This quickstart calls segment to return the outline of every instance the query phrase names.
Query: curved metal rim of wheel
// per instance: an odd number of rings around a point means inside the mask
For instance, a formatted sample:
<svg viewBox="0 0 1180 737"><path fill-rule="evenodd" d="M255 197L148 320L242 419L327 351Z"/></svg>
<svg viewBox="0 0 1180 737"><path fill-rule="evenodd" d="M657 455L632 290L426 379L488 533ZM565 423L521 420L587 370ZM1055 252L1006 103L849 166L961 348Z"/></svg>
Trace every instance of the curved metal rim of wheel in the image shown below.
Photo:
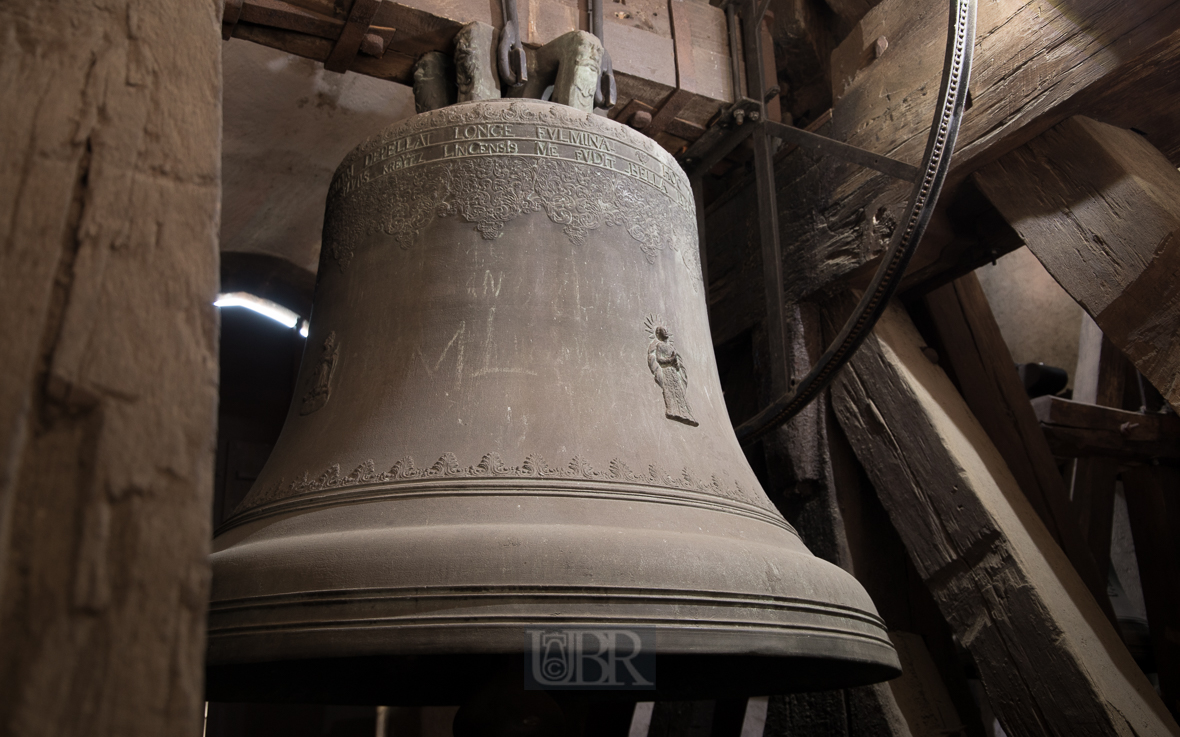
<svg viewBox="0 0 1180 737"><path fill-rule="evenodd" d="M820 394L849 360L870 332L899 286L908 264L928 224L950 166L953 151L964 112L973 54L977 0L953 0L949 18L948 41L938 104L927 143L919 178L915 183L908 202L904 228L894 232L891 242L872 281L840 332L813 368L795 387L734 429L742 445L751 444L790 419Z"/></svg>

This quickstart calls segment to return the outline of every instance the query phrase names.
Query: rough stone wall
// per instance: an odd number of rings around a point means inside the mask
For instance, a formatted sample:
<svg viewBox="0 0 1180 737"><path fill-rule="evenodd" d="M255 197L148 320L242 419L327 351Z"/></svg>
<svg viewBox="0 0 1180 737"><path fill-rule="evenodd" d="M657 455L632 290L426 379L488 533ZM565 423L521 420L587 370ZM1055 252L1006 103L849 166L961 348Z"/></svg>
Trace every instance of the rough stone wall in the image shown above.
<svg viewBox="0 0 1180 737"><path fill-rule="evenodd" d="M208 583L207 553L217 390L217 234L220 197L221 77L218 3L213 0L13 0L0 5L0 341L5 350L0 377L0 734L25 737L198 735L201 726L204 623Z"/></svg>

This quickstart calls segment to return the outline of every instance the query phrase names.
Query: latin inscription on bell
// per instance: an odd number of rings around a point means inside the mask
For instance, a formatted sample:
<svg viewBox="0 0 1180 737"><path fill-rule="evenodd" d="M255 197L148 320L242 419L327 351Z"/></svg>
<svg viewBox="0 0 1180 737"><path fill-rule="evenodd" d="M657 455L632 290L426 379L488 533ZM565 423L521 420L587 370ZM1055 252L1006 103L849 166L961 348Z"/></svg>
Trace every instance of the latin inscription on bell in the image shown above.
<svg viewBox="0 0 1180 737"><path fill-rule="evenodd" d="M337 174L329 196L342 196L361 186L408 167L427 164L440 159L498 154L514 154L531 150L534 154L555 157L606 168L643 182L671 198L676 204L686 208L694 207L691 192L682 174L636 148L632 144L590 131L522 122L515 124L453 126L446 125L427 131L413 132L397 138L372 143L372 149ZM586 116L590 125L594 125L593 116Z"/></svg>
<svg viewBox="0 0 1180 737"><path fill-rule="evenodd" d="M524 213L541 211L563 228L573 244L582 245L587 232L602 226L621 226L640 247L646 259L653 263L658 251L677 252L695 279L699 280L699 259L694 231L695 206L687 179L679 168L656 153L657 146L646 137L621 136L611 121L559 106L541 110L525 103L510 103L491 110L458 105L393 126L382 136L366 142L340 166L329 191L329 201L342 203L325 224L324 256L335 260L341 271L346 270L358 243L377 225L403 248L412 247L425 226L433 219L457 214L472 223L485 239L498 239L505 223ZM477 109L483 119L469 122Z"/></svg>

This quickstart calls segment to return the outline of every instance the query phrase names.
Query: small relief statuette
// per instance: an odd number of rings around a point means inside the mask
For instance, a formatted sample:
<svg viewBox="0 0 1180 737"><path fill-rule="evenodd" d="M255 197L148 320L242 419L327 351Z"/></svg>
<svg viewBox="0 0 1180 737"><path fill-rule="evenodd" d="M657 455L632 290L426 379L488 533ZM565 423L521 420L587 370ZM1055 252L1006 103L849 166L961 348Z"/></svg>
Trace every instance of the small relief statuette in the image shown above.
<svg viewBox="0 0 1180 737"><path fill-rule="evenodd" d="M330 396L331 384L339 359L339 351L335 332L331 331L324 342L320 359L312 374L308 391L304 396L300 411L300 415L308 415L318 410L326 404Z"/></svg>
<svg viewBox="0 0 1180 737"><path fill-rule="evenodd" d="M687 372L682 358L674 348L671 334L658 316L649 315L645 321L645 327L651 339L647 354L648 365L656 382L662 389L666 413L666 417L693 426L699 424L692 415L687 398Z"/></svg>

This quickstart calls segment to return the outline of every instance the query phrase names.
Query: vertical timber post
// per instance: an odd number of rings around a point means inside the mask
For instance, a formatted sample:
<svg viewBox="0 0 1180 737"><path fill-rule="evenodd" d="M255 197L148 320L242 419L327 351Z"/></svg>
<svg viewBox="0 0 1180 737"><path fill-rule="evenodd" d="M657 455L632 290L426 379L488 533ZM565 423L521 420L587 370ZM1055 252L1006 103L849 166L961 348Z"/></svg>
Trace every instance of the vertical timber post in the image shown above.
<svg viewBox="0 0 1180 737"><path fill-rule="evenodd" d="M221 132L221 4L212 0L113 0L106 2L29 0L0 6L5 42L0 50L5 109L0 121L0 334L5 350L5 369L0 379L0 734L105 737L198 736L202 727L203 665L218 371L218 319L212 303L217 291Z"/></svg>

